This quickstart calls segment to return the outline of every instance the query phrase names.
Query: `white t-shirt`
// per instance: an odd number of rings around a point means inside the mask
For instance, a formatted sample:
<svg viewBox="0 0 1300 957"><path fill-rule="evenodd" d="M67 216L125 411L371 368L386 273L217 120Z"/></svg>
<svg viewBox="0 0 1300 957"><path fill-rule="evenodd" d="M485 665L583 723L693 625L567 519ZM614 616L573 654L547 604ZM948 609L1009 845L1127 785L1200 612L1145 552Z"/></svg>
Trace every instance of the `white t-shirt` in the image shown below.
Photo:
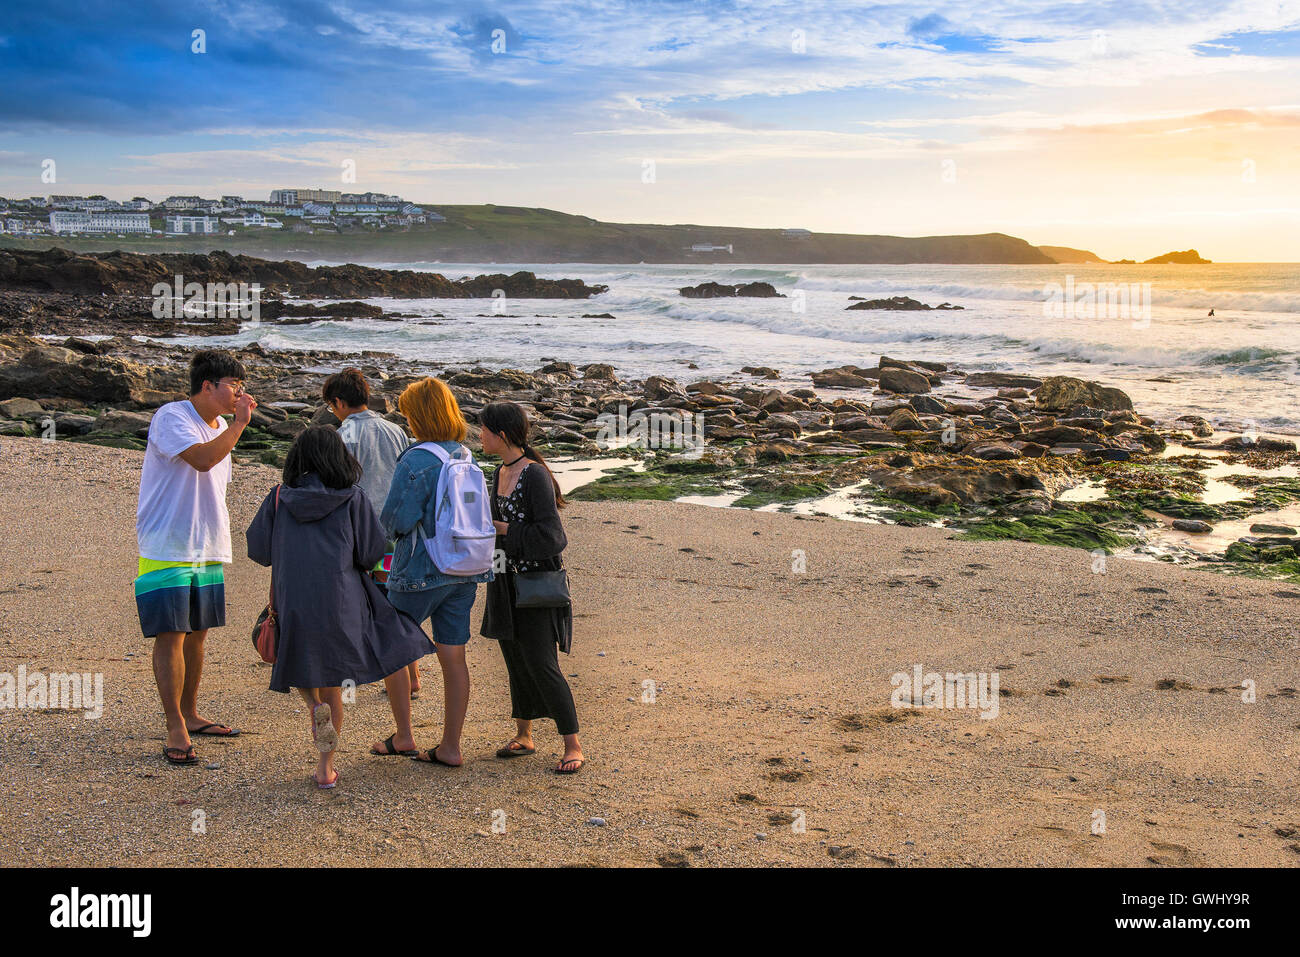
<svg viewBox="0 0 1300 957"><path fill-rule="evenodd" d="M227 428L226 422L218 416L218 428L209 427L188 400L164 404L152 418L141 476L137 520L139 556L160 561L232 561L231 533L225 493L233 472L229 454L207 472L200 472L178 456L189 447L211 441Z"/></svg>

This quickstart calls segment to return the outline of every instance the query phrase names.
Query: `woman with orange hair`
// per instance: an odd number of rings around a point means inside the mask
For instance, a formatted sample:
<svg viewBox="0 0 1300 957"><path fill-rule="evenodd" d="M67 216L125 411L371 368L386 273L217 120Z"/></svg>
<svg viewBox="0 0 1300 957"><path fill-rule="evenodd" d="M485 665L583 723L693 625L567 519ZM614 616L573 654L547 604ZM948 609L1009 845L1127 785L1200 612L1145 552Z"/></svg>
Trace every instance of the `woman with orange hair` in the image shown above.
<svg viewBox="0 0 1300 957"><path fill-rule="evenodd" d="M462 765L460 742L469 698L469 675L464 651L470 635L470 615L479 582L491 581L491 572L468 576L446 574L438 569L422 539L436 529L436 496L443 460L433 451L418 444L407 449L398 460L381 516L381 523L396 545L387 585L390 602L421 625L428 618L443 676L445 718L441 742L418 759L453 767ZM419 443L432 443L451 455L460 453L469 428L450 389L439 379L427 377L406 387L397 404ZM390 747L382 741L372 748L376 754L409 753L415 749L414 741L393 740Z"/></svg>

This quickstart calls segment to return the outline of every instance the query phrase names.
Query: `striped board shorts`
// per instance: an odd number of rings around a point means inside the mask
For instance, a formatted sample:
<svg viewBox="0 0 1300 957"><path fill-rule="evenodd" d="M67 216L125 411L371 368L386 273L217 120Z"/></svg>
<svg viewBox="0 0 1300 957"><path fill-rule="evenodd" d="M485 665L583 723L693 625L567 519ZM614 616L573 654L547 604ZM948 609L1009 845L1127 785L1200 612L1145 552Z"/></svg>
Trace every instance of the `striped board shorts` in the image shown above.
<svg viewBox="0 0 1300 957"><path fill-rule="evenodd" d="M395 542L391 541L387 543L385 553L374 567L370 570L370 574L376 582L382 584L386 583L389 574L391 570L395 547Z"/></svg>
<svg viewBox="0 0 1300 957"><path fill-rule="evenodd" d="M134 588L140 623L144 637L152 637L165 632L187 633L225 625L224 565L220 562L184 562L152 560L140 557Z"/></svg>

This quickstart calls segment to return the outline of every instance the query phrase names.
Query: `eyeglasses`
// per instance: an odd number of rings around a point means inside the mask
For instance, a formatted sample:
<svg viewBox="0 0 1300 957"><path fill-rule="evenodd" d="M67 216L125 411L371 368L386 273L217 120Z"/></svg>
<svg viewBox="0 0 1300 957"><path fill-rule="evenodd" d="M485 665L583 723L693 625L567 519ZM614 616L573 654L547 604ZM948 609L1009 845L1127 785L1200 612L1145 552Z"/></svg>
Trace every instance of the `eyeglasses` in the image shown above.
<svg viewBox="0 0 1300 957"><path fill-rule="evenodd" d="M223 384L229 385L234 395L238 396L244 392L245 388L243 380L230 380L222 379L217 382L218 385Z"/></svg>

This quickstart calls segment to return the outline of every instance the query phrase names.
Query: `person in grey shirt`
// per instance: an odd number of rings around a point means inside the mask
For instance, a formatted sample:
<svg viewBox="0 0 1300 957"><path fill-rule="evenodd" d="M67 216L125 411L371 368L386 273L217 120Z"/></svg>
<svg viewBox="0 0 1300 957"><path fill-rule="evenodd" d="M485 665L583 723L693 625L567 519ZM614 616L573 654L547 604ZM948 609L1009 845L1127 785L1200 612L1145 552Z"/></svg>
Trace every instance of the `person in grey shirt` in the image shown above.
<svg viewBox="0 0 1300 957"><path fill-rule="evenodd" d="M359 484L378 515L381 511L387 496L397 459L410 443L410 439L402 428L369 409L370 389L359 369L348 368L327 378L323 388L323 398L340 421L339 434L345 446L361 464L363 472Z"/></svg>
<svg viewBox="0 0 1300 957"><path fill-rule="evenodd" d="M347 368L328 377L323 386L323 399L341 422L338 433L348 451L357 459L363 470L358 483L377 515L381 512L387 497L397 459L412 441L402 428L369 409L370 389L362 373L357 368ZM386 581L392 558L392 545L390 541L384 557L370 574L382 586ZM417 697L420 686L418 663L414 661L409 667L412 699Z"/></svg>

